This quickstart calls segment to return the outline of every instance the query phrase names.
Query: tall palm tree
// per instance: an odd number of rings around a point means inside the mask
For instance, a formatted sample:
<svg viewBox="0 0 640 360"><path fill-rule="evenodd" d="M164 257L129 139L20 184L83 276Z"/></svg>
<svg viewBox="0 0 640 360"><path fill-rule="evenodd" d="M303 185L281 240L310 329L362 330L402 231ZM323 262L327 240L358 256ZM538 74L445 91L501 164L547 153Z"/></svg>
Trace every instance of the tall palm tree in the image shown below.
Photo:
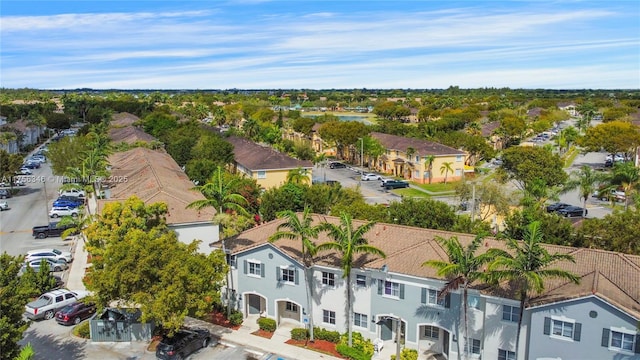
<svg viewBox="0 0 640 360"><path fill-rule="evenodd" d="M201 209L207 207L213 207L220 215L228 210L234 211L242 215L249 216L247 209L248 203L245 197L232 191L239 179L233 179L228 181L224 181L223 176L223 170L221 166L218 166L216 171L208 182L203 185L192 188L199 191L204 195L206 199L197 200L187 205L187 208Z"/></svg>
<svg viewBox="0 0 640 360"><path fill-rule="evenodd" d="M311 269L314 257L317 253L317 248L313 240L316 239L320 231L319 225L312 225L313 220L310 208L305 206L301 219L295 212L288 210L279 213L278 216L282 218L286 218L286 222L279 225L276 232L269 237L269 242L273 242L283 238L288 239L299 239L301 243L301 253L305 270L307 305L307 309L309 316L310 341L314 342L313 302L313 273Z"/></svg>
<svg viewBox="0 0 640 360"><path fill-rule="evenodd" d="M286 179L286 183L290 183L302 185L310 183L310 179L308 174L306 170L305 170L300 167L288 171Z"/></svg>
<svg viewBox="0 0 640 360"><path fill-rule="evenodd" d="M405 170L405 172L414 166L413 157L416 153L416 149L410 146L408 147L407 148L405 153L406 155L408 167Z"/></svg>
<svg viewBox="0 0 640 360"><path fill-rule="evenodd" d="M572 171L570 179L563 188L563 193L575 189L579 189L579 196L583 203L583 212L582 217L586 217L586 203L589 198L597 189L600 184L604 182L606 177L604 174L596 172L589 165L583 165L579 171Z"/></svg>
<svg viewBox="0 0 640 360"><path fill-rule="evenodd" d="M429 155L425 156L425 166L427 167L429 175L429 184L433 183L432 182L432 180L433 164L436 158L435 155Z"/></svg>
<svg viewBox="0 0 640 360"><path fill-rule="evenodd" d="M341 268L343 272L343 276L346 280L347 302L347 318L348 340L348 346L352 347L352 295L351 272L354 261L354 255L359 254L370 254L384 258L386 257L383 251L373 246L369 245L364 236L367 232L373 228L376 222L369 222L354 229L351 215L343 211L340 215L340 223L338 225L326 222L319 224L320 231L326 231L333 241L318 245L317 251L331 250L336 251L341 255Z"/></svg>
<svg viewBox="0 0 640 360"><path fill-rule="evenodd" d="M453 170L452 166L453 162L443 162L443 163L440 168L440 172L441 174L443 173L445 174L444 183L446 184L447 179L448 175L449 172L453 172Z"/></svg>
<svg viewBox="0 0 640 360"><path fill-rule="evenodd" d="M625 162L623 163L619 163L614 166L612 173L608 180L610 187L608 188L621 188L625 194L625 199L624 210L628 209L629 200L634 192L640 191L640 168L636 167L632 162Z"/></svg>
<svg viewBox="0 0 640 360"><path fill-rule="evenodd" d="M559 269L548 267L558 261L574 261L573 255L557 253L551 254L542 246L543 236L539 222L532 222L525 228L522 241L511 239L506 240L507 248L511 250L513 254L499 257L487 267L491 278L495 282L506 280L515 282L518 287L520 302L518 325L516 337L516 359L520 353L518 353L524 308L533 293L541 293L544 289L544 279L549 278L565 279L578 284L580 279L573 273Z"/></svg>
<svg viewBox="0 0 640 360"><path fill-rule="evenodd" d="M501 250L493 248L482 254L476 255L476 251L481 247L485 235L478 235L474 239L467 247L463 247L457 237L445 238L437 237L437 239L442 245L448 257L448 261L436 260L428 260L421 265L437 269L437 275L446 277L448 281L442 290L441 295L444 296L454 291L461 289L463 294L462 300L462 304L464 315L464 338L468 340L468 289L475 281L487 281L488 279L484 267L493 261L499 256L505 256L508 254ZM469 342L465 340L465 353L468 358L469 352Z"/></svg>

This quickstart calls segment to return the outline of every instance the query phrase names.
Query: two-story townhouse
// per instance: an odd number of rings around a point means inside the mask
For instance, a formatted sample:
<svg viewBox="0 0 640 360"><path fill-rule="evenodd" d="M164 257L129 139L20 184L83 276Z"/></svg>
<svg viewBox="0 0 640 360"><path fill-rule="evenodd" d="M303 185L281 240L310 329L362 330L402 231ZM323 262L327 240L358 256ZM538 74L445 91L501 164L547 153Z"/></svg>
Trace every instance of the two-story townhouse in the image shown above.
<svg viewBox="0 0 640 360"><path fill-rule="evenodd" d="M378 158L374 166L378 171L396 176L405 178L415 182L422 183L435 182L452 181L460 180L464 175L465 170L474 171L470 169L465 169L465 161L468 155L465 151L460 150L434 142L430 141L375 132L371 132L370 136L378 141L386 150L385 154ZM430 167L426 160L432 155L434 159ZM447 165L449 169L445 170Z"/></svg>
<svg viewBox="0 0 640 360"><path fill-rule="evenodd" d="M234 146L234 169L239 173L256 180L257 184L263 188L267 189L285 184L289 171L300 168L306 173L311 184L313 165L311 161L299 160L277 151L270 147L260 145L244 138L234 136L230 136L224 139Z"/></svg>
<svg viewBox="0 0 640 360"><path fill-rule="evenodd" d="M369 244L383 250L386 259L365 255L354 258L351 283L347 284L342 275L339 256L334 253L319 253L313 260L313 320L316 326L345 332L349 321L353 330L372 340L379 339L389 347L395 346L394 341L399 335L402 345L419 350L421 360L432 354L441 354L450 359L468 351L470 358L507 360L516 358L516 336L519 317L519 302L516 289L507 284L497 287L474 283L469 292L466 332L462 306L462 294L458 291L442 297L441 291L448 280L439 277L433 268L421 266L427 260L447 261L447 255L437 238L456 236L465 247L472 241L473 235L386 224L376 224L365 236ZM583 280L579 286L561 280L545 280L545 291L533 297L524 312L518 359L640 359L637 323L640 319L640 257L597 250L545 245L551 253L559 252L571 254L577 261L557 263L555 267L575 273ZM248 230L225 242L232 261L231 291L239 293L237 307L246 315L262 313L281 322L285 319L301 326L308 323L305 288L299 240L282 239L270 244L268 238L284 220L278 219ZM506 249L503 241L485 237L480 253L490 248ZM349 317L346 312L346 286L351 286L353 314ZM335 217L317 215L314 222L339 222ZM330 241L326 234L321 234L315 243ZM593 273L601 273L595 288ZM284 315L288 309L294 316ZM354 220L354 227L363 223ZM286 277L287 282L282 284L281 277ZM282 274L283 269L292 270Z"/></svg>

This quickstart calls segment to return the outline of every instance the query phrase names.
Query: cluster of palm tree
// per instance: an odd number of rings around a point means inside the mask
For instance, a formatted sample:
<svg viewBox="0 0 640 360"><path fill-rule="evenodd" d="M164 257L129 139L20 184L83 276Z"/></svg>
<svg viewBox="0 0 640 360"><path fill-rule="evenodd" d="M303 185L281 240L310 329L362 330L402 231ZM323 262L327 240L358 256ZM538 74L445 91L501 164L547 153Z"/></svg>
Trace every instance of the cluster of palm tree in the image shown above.
<svg viewBox="0 0 640 360"><path fill-rule="evenodd" d="M75 166L67 167L64 173L65 176L80 182L64 185L63 189L80 187L87 192L99 194L101 181L110 174L108 170L109 164L107 158L112 152L108 138L105 131L96 126L93 130L84 136L84 141L88 142L87 150L84 151L79 158L79 163Z"/></svg>
<svg viewBox="0 0 640 360"><path fill-rule="evenodd" d="M301 251L305 273L307 302L308 302L310 330L310 341L314 341L313 328L313 275L312 270L314 256L320 251L334 251L338 253L341 260L342 277L346 279L347 305L346 313L348 340L348 347L352 346L352 320L353 315L352 300L351 271L354 264L355 256L359 254L369 254L385 258L386 256L382 250L368 244L365 234L374 227L375 222L368 222L355 228L350 214L344 212L340 214L338 225L324 221L314 226L310 209L306 207L300 217L295 212L288 210L278 214L287 220L278 226L278 231L269 237L269 241L273 242L282 239L299 239L301 243ZM326 232L332 241L316 245L313 240L322 232Z"/></svg>
<svg viewBox="0 0 640 360"><path fill-rule="evenodd" d="M543 237L539 222L532 222L525 228L523 240L506 239L506 250L492 248L481 254L475 254L481 247L484 237L483 235L476 236L468 246L464 247L456 237L447 238L438 238L447 254L448 261L431 260L427 261L422 265L437 269L437 274L446 278L447 282L441 291L441 296L445 296L453 291L462 290L462 307L464 315L464 338L468 340L468 289L478 281L488 285L497 286L505 282L515 286L520 302L515 354L518 355L522 322L524 310L531 296L544 290L544 280L548 278L555 278L568 280L577 284L580 280L577 276L570 272L549 267L559 261L575 261L570 254L551 253L542 245ZM469 342L465 340L464 358L469 357Z"/></svg>
<svg viewBox="0 0 640 360"><path fill-rule="evenodd" d="M640 169L630 162L616 163L610 173L603 173L595 171L588 165L584 165L577 171L572 172L570 179L564 186L562 191L567 192L571 190L578 189L580 199L583 203L583 217L586 216L586 203L589 197L597 191L600 193L606 194L613 190L621 190L625 193L624 209L627 210L632 198L637 195L640 190Z"/></svg>

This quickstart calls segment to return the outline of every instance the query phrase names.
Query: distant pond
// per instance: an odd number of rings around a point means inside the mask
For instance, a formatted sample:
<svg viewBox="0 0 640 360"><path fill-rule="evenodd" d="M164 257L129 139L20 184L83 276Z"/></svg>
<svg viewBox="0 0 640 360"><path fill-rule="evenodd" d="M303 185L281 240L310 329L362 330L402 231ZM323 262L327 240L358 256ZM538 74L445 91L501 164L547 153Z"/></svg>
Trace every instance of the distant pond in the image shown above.
<svg viewBox="0 0 640 360"><path fill-rule="evenodd" d="M374 123L370 122L366 116L350 115L337 115L333 114L338 117L340 121L357 121L365 124L366 125L371 125ZM303 117L314 118L315 118L320 115L303 115Z"/></svg>

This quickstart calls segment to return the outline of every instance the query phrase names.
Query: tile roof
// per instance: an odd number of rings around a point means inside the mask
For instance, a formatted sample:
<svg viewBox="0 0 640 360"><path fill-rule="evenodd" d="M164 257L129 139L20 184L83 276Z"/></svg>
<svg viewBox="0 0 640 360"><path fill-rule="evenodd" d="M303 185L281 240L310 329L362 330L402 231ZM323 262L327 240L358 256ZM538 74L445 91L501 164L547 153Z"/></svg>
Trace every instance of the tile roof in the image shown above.
<svg viewBox="0 0 640 360"><path fill-rule="evenodd" d="M109 123L113 127L121 127L130 126L139 121L141 119L140 118L130 113L125 112L121 112L121 113L114 114L111 122Z"/></svg>
<svg viewBox="0 0 640 360"><path fill-rule="evenodd" d="M498 121L492 121L494 122L489 122L482 125L481 128L481 135L484 137L488 137L494 134L495 130L499 128L500 126L500 122Z"/></svg>
<svg viewBox="0 0 640 360"><path fill-rule="evenodd" d="M389 150L395 150L405 152L410 147L414 148L416 151L415 155L419 156L432 155L462 155L466 152L434 142L420 139L404 137L376 132L371 132L370 136L380 142L383 147Z"/></svg>
<svg viewBox="0 0 640 360"><path fill-rule="evenodd" d="M243 138L232 136L228 136L225 140L234 146L234 158L237 163L250 170L274 170L304 168L313 168L312 161L301 160L295 159L283 153L278 152L267 146L263 146Z"/></svg>
<svg viewBox="0 0 640 360"><path fill-rule="evenodd" d="M204 199L203 194L191 189L195 186L169 154L145 148L135 148L128 151L116 153L110 156L108 160L111 165L111 177L113 181L109 184L111 197L107 200L98 200L98 213L100 213L105 203L115 201L122 201L134 195L148 204L159 202L167 203L169 211L166 219L168 224L180 224L202 222L210 222L215 214L215 210L208 208L198 210L185 208L188 204L194 201Z"/></svg>
<svg viewBox="0 0 640 360"><path fill-rule="evenodd" d="M573 272L581 278L581 283L577 285L565 280L549 279L545 281L545 292L534 296L529 303L533 306L595 294L630 313L640 319L640 256L630 255L601 250L545 244L544 247L551 253L569 253L575 258L575 263L565 261L556 263L553 267ZM436 238L456 236L463 245L467 246L473 239L474 235L390 224L378 223L366 235L369 244L382 250L386 255L385 259L372 257L368 255L356 257L355 266L371 269L380 269L385 264L391 272L426 278L444 279L438 276L433 268L420 266L427 260L448 260L446 253ZM226 245L234 254L264 245L284 220L277 219L246 231L227 241ZM280 239L273 244L293 258L301 261L299 240ZM490 295L517 299L515 291L507 285L497 288L490 288L480 284L475 287ZM340 260L334 252L318 254L315 260L316 264L336 267L340 267ZM492 238L485 238L479 253L491 248L506 249L505 242ZM314 214L314 223L327 222L338 224L340 218ZM316 241L317 245L331 240L323 232ZM353 220L353 227L361 226L365 221Z"/></svg>
<svg viewBox="0 0 640 360"><path fill-rule="evenodd" d="M132 144L139 141L144 142L151 142L157 139L149 134L145 132L141 129L135 126L124 126L126 127L110 128L108 132L108 135L111 140L112 141L117 143L124 142L128 144Z"/></svg>

